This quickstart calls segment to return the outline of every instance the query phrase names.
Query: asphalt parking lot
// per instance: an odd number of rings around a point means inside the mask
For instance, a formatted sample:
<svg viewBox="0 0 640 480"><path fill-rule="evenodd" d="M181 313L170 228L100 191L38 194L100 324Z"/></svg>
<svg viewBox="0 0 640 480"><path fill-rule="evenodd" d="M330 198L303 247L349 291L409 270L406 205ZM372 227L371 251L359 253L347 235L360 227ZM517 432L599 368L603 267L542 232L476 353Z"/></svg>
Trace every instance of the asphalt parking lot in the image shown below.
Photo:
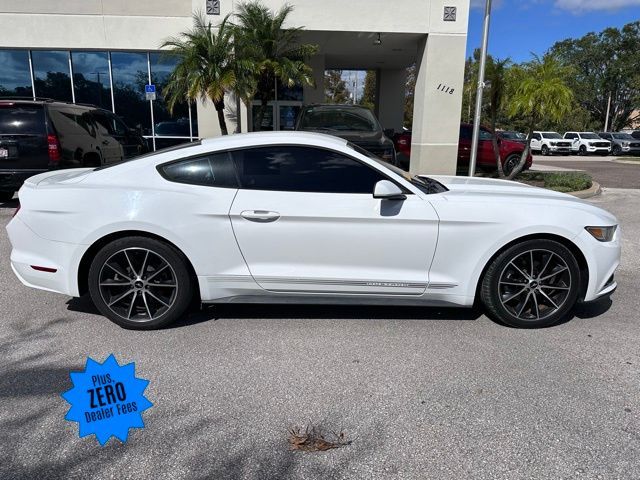
<svg viewBox="0 0 640 480"><path fill-rule="evenodd" d="M552 157L534 156L534 165L543 165L547 167L569 169L584 170L591 174L594 180L598 182L601 186L612 188L627 188L640 189L640 161L632 163L625 159L625 157L617 157L614 161L614 157L580 157L576 156L562 157ZM630 163L617 162L617 158L622 160Z"/></svg>
<svg viewBox="0 0 640 480"><path fill-rule="evenodd" d="M234 478L257 479L311 478L550 479L640 479L640 330L638 326L640 271L640 190L606 189L602 195L589 200L617 214L623 229L623 262L617 273L619 288L611 300L578 309L571 320L559 326L537 331L516 330L495 324L479 312L456 309L259 306L224 306L193 314L174 328L152 332L128 332L101 318L86 299L74 299L24 288L12 274L8 261L10 249L3 227L0 231L0 478ZM121 363L135 361L137 376L151 380L146 395L155 405L143 414L146 428L132 431L126 444L113 440L101 448L93 437L79 438L76 424L63 420L69 406L59 395L71 387L69 371L83 369L87 355L101 361L113 352ZM322 453L290 452L287 443L288 427L321 422L328 428L344 429L352 445ZM15 204L0 205L0 227L7 225Z"/></svg>

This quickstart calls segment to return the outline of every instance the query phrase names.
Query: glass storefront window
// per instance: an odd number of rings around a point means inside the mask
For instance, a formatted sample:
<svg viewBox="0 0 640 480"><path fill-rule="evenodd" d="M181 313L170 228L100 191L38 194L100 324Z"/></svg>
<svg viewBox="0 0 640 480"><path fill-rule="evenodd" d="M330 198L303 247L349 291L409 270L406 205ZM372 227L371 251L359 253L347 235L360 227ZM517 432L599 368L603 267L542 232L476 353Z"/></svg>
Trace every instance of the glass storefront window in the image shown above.
<svg viewBox="0 0 640 480"><path fill-rule="evenodd" d="M138 129L145 135L151 135L151 122L149 102L145 97L144 87L148 82L147 53L112 52L111 56L115 107L115 113L122 118L129 127Z"/></svg>
<svg viewBox="0 0 640 480"><path fill-rule="evenodd" d="M86 103L98 106L108 110L112 109L110 80L109 76L108 55L106 52L71 52L75 99L77 103Z"/></svg>
<svg viewBox="0 0 640 480"><path fill-rule="evenodd" d="M28 50L0 50L0 97L17 96L32 97L32 93L31 78L29 69Z"/></svg>
<svg viewBox="0 0 640 480"><path fill-rule="evenodd" d="M68 52L66 51L39 51L33 50L32 55L33 69L34 73L35 93L36 97L44 97L64 101L72 101L71 82L70 78Z"/></svg>
<svg viewBox="0 0 640 480"><path fill-rule="evenodd" d="M174 70L179 60L175 56L171 56L165 53L150 53L150 61L152 82L156 85L157 98L153 103L154 108L155 136L190 136L189 121L189 109L186 102L180 103L174 107L173 113L170 113L164 96L164 90L171 74ZM196 106L192 105L193 136L197 138Z"/></svg>

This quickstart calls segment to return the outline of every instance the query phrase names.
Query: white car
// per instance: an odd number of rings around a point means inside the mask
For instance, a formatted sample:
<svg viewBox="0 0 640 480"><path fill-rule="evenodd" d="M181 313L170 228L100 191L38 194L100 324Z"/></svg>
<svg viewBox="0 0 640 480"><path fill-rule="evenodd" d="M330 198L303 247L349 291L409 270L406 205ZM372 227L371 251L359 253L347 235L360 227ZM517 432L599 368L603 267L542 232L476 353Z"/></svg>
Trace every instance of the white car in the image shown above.
<svg viewBox="0 0 640 480"><path fill-rule="evenodd" d="M590 132L566 132L563 138L566 139L571 140L572 144L571 148L573 152L577 152L580 155L586 155L590 153L594 153L602 155L608 155L611 151L611 142L600 137L596 133Z"/></svg>
<svg viewBox="0 0 640 480"><path fill-rule="evenodd" d="M568 140L564 140L560 134L556 132L550 132L534 131L531 138L530 145L531 151L538 152L545 156L557 153L567 155L571 153L572 149L572 142Z"/></svg>
<svg viewBox="0 0 640 480"><path fill-rule="evenodd" d="M111 320L126 328L150 329L163 326L180 318L193 300L208 303L241 302L385 304L470 307L479 299L493 318L517 327L539 327L553 324L566 317L577 301L591 301L615 290L614 272L620 257L620 234L615 216L571 196L508 181L460 177L413 177L340 138L311 133L276 132L225 136L151 154L113 166L48 172L29 178L19 192L20 208L7 227L12 247L11 266L24 285L77 297L89 292L97 308Z"/></svg>

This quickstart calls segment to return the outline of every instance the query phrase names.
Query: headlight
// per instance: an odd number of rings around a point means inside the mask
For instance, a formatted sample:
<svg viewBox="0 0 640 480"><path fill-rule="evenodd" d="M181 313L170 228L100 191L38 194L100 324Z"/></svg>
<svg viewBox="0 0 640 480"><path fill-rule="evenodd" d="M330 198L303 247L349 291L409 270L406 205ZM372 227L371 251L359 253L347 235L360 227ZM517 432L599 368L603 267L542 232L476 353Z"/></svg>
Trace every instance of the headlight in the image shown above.
<svg viewBox="0 0 640 480"><path fill-rule="evenodd" d="M594 144L594 142L587 142L589 146L593 146Z"/></svg>
<svg viewBox="0 0 640 480"><path fill-rule="evenodd" d="M593 237L599 241L604 242L609 242L612 240L617 227L617 225L612 226L590 226L584 227Z"/></svg>

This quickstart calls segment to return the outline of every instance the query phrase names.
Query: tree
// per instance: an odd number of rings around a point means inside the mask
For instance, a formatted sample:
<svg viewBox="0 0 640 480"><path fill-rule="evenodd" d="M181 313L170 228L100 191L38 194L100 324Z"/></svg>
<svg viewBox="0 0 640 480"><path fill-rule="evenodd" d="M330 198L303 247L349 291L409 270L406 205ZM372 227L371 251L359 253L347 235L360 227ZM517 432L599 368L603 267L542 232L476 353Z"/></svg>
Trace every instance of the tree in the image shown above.
<svg viewBox="0 0 640 480"><path fill-rule="evenodd" d="M342 104L347 103L349 96L345 82L342 78L342 70L326 70L324 77L324 81L325 101L328 103L333 103Z"/></svg>
<svg viewBox="0 0 640 480"><path fill-rule="evenodd" d="M533 60L524 64L511 69L508 81L511 87L511 94L509 100L509 113L513 116L521 115L527 119L528 140L518 165L511 171L508 178L513 179L522 169L530 152L530 140L535 127L544 119L548 121L559 121L571 111L574 95L572 91L567 85L565 79L569 74L568 69L561 64L556 57L548 53L541 58L535 54Z"/></svg>
<svg viewBox="0 0 640 480"><path fill-rule="evenodd" d="M256 1L239 4L234 29L236 56L251 66L245 69L242 82L243 89L242 96L247 103L257 95L260 102L256 118L257 125L262 125L268 102L275 98L275 85L278 80L284 85L291 87L295 85L313 85L312 69L305 63L317 50L317 45L299 44L299 34L303 27L291 28L282 28L293 7L289 5L285 5L275 13Z"/></svg>
<svg viewBox="0 0 640 480"><path fill-rule="evenodd" d="M366 72L363 90L363 94L358 103L364 106L373 111L375 110L376 106L376 80L377 74L375 70L367 70Z"/></svg>
<svg viewBox="0 0 640 480"><path fill-rule="evenodd" d="M237 67L233 51L233 30L228 22L228 15L217 27L217 33L211 23L200 13L194 13L193 18L194 24L192 29L182 33L177 37L172 37L164 41L161 48L168 48L168 53L176 56L180 59L175 69L171 74L164 90L164 94L170 113L179 103L193 101L199 98L203 100L210 99L213 103L216 110L221 131L224 136L228 134L224 112L225 106L224 100L225 94L233 91L237 81Z"/></svg>
<svg viewBox="0 0 640 480"><path fill-rule="evenodd" d="M506 76L510 62L509 58L501 60L490 57L487 60L485 80L489 85L488 105L489 117L492 133L492 142L498 173L501 178L505 176L503 168L499 149L495 133L497 125L498 115L500 114L506 90Z"/></svg>
<svg viewBox="0 0 640 480"><path fill-rule="evenodd" d="M404 126L410 129L412 127L416 81L417 77L417 67L415 63L406 69L407 75L405 85L404 121Z"/></svg>
<svg viewBox="0 0 640 480"><path fill-rule="evenodd" d="M575 73L569 80L569 84L575 92L578 104L591 115L590 125L595 129L601 130L607 123L613 131L629 126L631 114L640 103L640 72L637 67L640 63L640 20L626 25L622 29L608 28L599 33L590 33L578 39L569 39L556 43L551 50L565 65L573 68ZM607 122L607 109L610 113Z"/></svg>

